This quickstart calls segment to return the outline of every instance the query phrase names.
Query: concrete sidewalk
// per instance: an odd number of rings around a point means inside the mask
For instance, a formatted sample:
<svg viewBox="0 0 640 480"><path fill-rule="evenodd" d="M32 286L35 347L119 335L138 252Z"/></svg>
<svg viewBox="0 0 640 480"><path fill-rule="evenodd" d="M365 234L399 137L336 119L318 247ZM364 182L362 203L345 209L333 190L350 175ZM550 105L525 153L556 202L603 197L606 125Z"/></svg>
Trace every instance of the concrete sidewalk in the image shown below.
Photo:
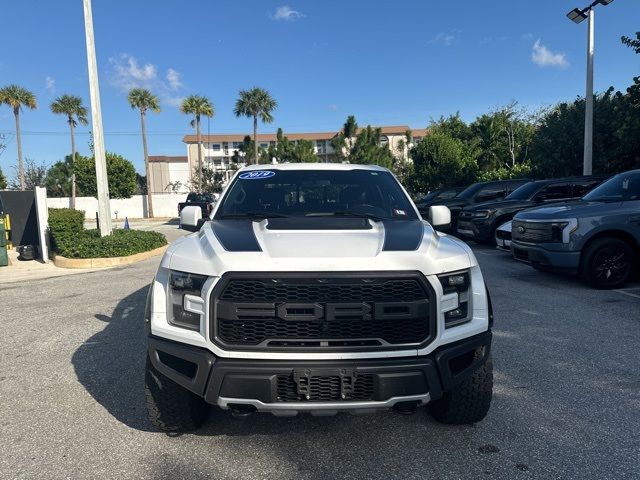
<svg viewBox="0 0 640 480"><path fill-rule="evenodd" d="M102 270L100 268L78 269L69 269L56 267L52 261L45 263L39 260L25 261L18 260L18 255L17 250L13 249L8 251L9 261L9 266L5 267L0 267L0 285L48 278Z"/></svg>

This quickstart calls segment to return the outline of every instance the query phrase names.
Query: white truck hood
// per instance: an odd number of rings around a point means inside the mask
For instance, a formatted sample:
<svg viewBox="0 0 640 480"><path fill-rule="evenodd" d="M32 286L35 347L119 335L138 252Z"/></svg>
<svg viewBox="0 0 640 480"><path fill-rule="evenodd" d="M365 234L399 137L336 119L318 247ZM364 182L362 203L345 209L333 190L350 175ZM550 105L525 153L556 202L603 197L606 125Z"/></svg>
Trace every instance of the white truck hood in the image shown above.
<svg viewBox="0 0 640 480"><path fill-rule="evenodd" d="M219 276L230 271L385 271L419 271L427 275L459 270L478 265L475 257L468 246L456 238L435 232L429 224L421 221L405 222L383 222L369 221L370 228L356 229L301 229L269 228L269 220L253 221L224 220L207 222L199 232L181 238L169 246L162 260L161 267L211 276Z"/></svg>

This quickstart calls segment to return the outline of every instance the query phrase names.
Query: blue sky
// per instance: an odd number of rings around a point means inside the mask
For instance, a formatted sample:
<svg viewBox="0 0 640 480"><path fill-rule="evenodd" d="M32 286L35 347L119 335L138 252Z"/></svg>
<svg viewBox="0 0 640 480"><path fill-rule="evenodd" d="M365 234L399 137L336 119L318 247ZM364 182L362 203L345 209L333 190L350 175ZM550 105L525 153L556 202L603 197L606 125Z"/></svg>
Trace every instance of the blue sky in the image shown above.
<svg viewBox="0 0 640 480"><path fill-rule="evenodd" d="M126 90L132 86L147 86L162 98L162 114L148 116L150 154L186 154L181 135L191 132L189 121L176 107L181 97L194 93L207 95L215 104L216 116L203 129L212 133L248 132L251 121L234 117L232 111L238 90L256 85L268 89L279 103L273 124L259 127L264 131L310 131L337 130L348 114L355 114L359 124L407 124L414 128L427 126L429 119L458 112L469 122L480 113L515 100L531 109L573 98L584 93L586 22L576 27L564 15L585 0L485 0L344 2L339 0L233 1L186 0L94 0L93 4L106 148L130 158L141 172L143 165L138 115L126 103ZM68 132L64 119L49 112L49 103L63 92L79 95L89 103L81 0L37 1L3 0L4 19L0 33L0 86L15 82L35 92L40 108L22 115L24 156L52 165L70 151ZM596 22L596 89L626 88L640 72L640 57L620 44L620 36L640 30L640 0L617 0L606 8L598 7ZM0 108L0 132L7 134L7 148L0 157L0 168L11 176L16 160L13 116L6 105ZM88 127L80 128L77 140L80 153L88 154Z"/></svg>

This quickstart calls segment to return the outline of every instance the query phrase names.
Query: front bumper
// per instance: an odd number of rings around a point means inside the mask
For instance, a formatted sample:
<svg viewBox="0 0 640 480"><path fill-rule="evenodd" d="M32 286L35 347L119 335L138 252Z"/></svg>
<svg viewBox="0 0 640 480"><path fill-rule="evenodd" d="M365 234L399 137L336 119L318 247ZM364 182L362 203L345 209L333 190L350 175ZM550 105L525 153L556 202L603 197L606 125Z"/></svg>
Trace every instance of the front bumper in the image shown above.
<svg viewBox="0 0 640 480"><path fill-rule="evenodd" d="M457 225L457 232L462 236L479 241L489 241L492 237L492 223L486 220L475 221L467 218L459 218Z"/></svg>
<svg viewBox="0 0 640 480"><path fill-rule="evenodd" d="M548 248L533 244L530 244L512 240L511 245L511 250L515 259L524 262L568 273L577 273L580 265L580 251L556 250L550 248L555 244L548 244Z"/></svg>
<svg viewBox="0 0 640 480"><path fill-rule="evenodd" d="M154 367L163 374L190 391L204 398L207 402L223 408L251 408L280 415L294 415L301 411L309 411L315 414L330 414L340 411L359 412L386 409L405 402L424 404L441 397L443 393L468 377L485 362L490 352L491 340L491 330L459 342L441 347L428 356L399 359L303 361L279 360L250 360L217 358L208 350L150 336L148 352ZM369 379L370 389L367 397L350 400L337 398L327 401L306 400L303 394L300 398L283 398L279 382L286 377L325 375L343 376L347 372L351 380L362 377ZM301 392L294 391L302 384L293 384L294 396Z"/></svg>

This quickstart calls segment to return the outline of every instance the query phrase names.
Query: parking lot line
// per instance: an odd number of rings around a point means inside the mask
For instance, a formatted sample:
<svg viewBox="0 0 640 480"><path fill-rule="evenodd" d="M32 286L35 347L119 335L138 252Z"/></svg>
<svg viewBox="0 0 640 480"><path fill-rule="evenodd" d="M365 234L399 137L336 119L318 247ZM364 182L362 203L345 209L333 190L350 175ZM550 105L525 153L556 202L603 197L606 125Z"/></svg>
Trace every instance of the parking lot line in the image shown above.
<svg viewBox="0 0 640 480"><path fill-rule="evenodd" d="M620 289L616 290L613 291L615 291L622 294L630 296L636 298L640 299L640 294L633 293ZM640 292L640 289L633 289L635 290L639 290Z"/></svg>

